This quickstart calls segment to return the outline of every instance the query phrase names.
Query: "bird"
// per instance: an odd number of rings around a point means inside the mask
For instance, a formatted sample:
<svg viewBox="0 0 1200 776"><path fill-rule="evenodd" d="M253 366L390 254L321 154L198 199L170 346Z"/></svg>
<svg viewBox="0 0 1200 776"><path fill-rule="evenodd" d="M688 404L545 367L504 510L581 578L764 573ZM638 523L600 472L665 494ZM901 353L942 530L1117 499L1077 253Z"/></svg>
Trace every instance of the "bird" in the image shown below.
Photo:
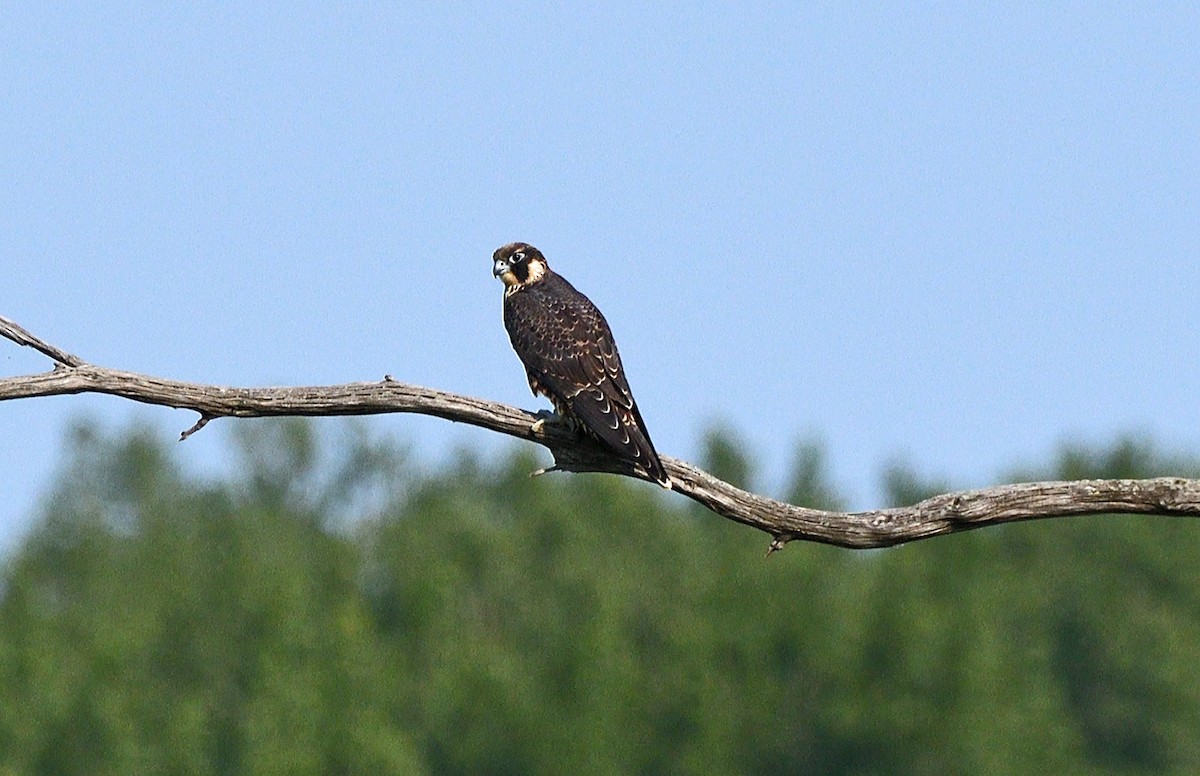
<svg viewBox="0 0 1200 776"><path fill-rule="evenodd" d="M493 253L493 274L504 283L503 318L513 349L523 364L532 393L549 398L557 413L550 419L574 424L609 448L620 459L641 469L648 477L668 490L672 484L654 447L630 389L610 327L598 308L564 278L551 270L543 254L529 243L515 242L500 247ZM547 419L543 418L533 424L533 431L540 431Z"/></svg>

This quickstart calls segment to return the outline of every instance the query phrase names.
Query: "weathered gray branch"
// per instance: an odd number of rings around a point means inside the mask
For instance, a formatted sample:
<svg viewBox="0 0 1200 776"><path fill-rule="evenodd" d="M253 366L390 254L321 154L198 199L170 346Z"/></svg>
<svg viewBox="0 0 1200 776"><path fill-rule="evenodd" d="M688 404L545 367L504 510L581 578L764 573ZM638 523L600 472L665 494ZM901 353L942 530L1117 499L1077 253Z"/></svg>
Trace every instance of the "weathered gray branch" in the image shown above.
<svg viewBox="0 0 1200 776"><path fill-rule="evenodd" d="M56 363L52 372L0 379L0 400L81 393L110 394L135 401L199 412L200 420L180 436L185 438L216 417L311 416L361 415L408 411L465 423L541 444L552 452L556 471L607 472L646 479L644 475L616 460L596 443L566 428L548 423L535 433L531 427L538 415L507 405L397 382L388 377L379 382L316 387L231 388L182 382L95 366L39 339L8 319L0 317L0 336L42 352ZM772 534L771 551L792 540L816 541L854 549L884 547L933 536L1014 521L1088 514L1127 513L1172 516L1200 516L1200 480L1177 478L1025 483L940 495L908 507L852 513L829 512L790 505L741 490L681 460L661 456L675 490L724 517Z"/></svg>

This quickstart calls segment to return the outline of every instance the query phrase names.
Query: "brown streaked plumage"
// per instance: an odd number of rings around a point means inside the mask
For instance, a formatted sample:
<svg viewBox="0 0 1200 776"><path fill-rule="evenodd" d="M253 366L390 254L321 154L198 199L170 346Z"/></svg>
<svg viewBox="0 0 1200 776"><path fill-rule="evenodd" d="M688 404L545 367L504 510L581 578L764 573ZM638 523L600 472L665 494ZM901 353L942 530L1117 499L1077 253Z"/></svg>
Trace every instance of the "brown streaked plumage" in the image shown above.
<svg viewBox="0 0 1200 776"><path fill-rule="evenodd" d="M610 328L597 307L562 277L551 271L540 251L525 243L515 242L497 249L493 255L495 275L505 283L503 309L505 325L513 347L525 367L532 392L547 396L561 416L574 420L623 459L640 468L665 488L671 487L630 390Z"/></svg>

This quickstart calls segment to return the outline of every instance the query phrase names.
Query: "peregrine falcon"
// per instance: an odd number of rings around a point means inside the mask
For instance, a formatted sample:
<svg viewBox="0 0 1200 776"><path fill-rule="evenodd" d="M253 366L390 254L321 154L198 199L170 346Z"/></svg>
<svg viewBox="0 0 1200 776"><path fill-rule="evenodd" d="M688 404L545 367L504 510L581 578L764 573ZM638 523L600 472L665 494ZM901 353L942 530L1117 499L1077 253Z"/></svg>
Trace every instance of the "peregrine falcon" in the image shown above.
<svg viewBox="0 0 1200 776"><path fill-rule="evenodd" d="M666 489L672 485L652 444L624 374L616 344L605 318L590 300L549 268L540 250L519 241L501 247L493 253L493 274L504 282L503 319L513 347L525 367L531 391L549 398L560 416L574 422L613 451L619 458L636 466Z"/></svg>

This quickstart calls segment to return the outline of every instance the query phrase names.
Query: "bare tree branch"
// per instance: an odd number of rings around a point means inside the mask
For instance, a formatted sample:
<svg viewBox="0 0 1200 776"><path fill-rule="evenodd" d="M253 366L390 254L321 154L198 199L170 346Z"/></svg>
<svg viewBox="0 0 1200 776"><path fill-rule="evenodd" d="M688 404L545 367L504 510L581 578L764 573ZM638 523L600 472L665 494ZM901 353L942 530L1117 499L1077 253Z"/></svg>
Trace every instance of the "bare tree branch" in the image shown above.
<svg viewBox="0 0 1200 776"><path fill-rule="evenodd" d="M316 387L233 388L189 383L95 366L38 338L11 321L0 316L0 336L35 349L56 362L52 372L0 379L0 400L82 393L110 394L138 402L196 411L201 418L181 435L182 440L218 417L313 416L362 415L402 412L430 415L533 441L548 448L556 461L553 470L577 472L609 472L646 480L645 475L613 457L597 443L565 427L547 423L535 432L531 427L539 416L521 409L476 398L400 383L388 377L379 382ZM830 512L791 505L741 490L683 461L660 456L675 490L722 516L772 534L770 553L792 540L816 541L853 549L885 547L934 536L1015 521L1078 515L1125 513L1171 516L1200 516L1200 481L1180 478L1024 483L939 495L909 507L850 513Z"/></svg>
<svg viewBox="0 0 1200 776"><path fill-rule="evenodd" d="M18 344L24 346L32 347L55 361L57 365L65 367L81 366L85 363L80 359L47 343L36 337L14 322L0 315L0 334Z"/></svg>

